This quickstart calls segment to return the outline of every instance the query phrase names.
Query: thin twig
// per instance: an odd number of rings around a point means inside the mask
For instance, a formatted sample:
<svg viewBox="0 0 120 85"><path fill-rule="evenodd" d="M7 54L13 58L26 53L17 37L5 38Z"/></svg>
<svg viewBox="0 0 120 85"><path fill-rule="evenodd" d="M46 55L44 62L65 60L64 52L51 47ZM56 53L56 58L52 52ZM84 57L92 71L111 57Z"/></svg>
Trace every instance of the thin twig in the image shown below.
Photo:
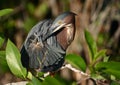
<svg viewBox="0 0 120 85"><path fill-rule="evenodd" d="M71 64L67 64L60 69L62 69L67 68L73 71L74 72L79 73L84 76L86 76L86 78L89 78L91 76L89 74L85 73L84 72L77 69L71 66Z"/></svg>

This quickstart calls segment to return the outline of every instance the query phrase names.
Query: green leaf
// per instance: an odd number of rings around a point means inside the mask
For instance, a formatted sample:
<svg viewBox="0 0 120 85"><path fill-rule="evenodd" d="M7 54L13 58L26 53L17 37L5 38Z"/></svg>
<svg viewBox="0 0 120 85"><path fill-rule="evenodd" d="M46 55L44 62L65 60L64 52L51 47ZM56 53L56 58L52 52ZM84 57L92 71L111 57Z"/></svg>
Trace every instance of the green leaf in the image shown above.
<svg viewBox="0 0 120 85"><path fill-rule="evenodd" d="M28 72L27 77L29 80L32 80L32 73L30 72Z"/></svg>
<svg viewBox="0 0 120 85"><path fill-rule="evenodd" d="M0 72L4 72L9 71L9 69L8 65L6 61L5 51L0 51L0 68L3 68L1 69L0 70Z"/></svg>
<svg viewBox="0 0 120 85"><path fill-rule="evenodd" d="M42 85L51 85L49 84L54 85L63 85L62 82L60 82L56 79L52 77L48 76L47 76L44 81Z"/></svg>
<svg viewBox="0 0 120 85"><path fill-rule="evenodd" d="M94 73L90 75L92 76L91 77L96 80L96 79L99 80L104 80L105 79L102 75Z"/></svg>
<svg viewBox="0 0 120 85"><path fill-rule="evenodd" d="M97 64L95 65L97 66L95 66L97 70L104 68L105 69L110 68L111 69L120 70L120 62L111 61L109 62L101 62Z"/></svg>
<svg viewBox="0 0 120 85"><path fill-rule="evenodd" d="M91 59L94 59L95 55L97 52L97 48L96 43L93 38L91 34L86 30L85 31L85 37L87 44L88 44L91 56Z"/></svg>
<svg viewBox="0 0 120 85"><path fill-rule="evenodd" d="M120 79L120 70L111 69L107 69L102 72L104 72L110 75L114 75L116 78Z"/></svg>
<svg viewBox="0 0 120 85"><path fill-rule="evenodd" d="M96 53L94 60L96 61L97 59L105 56L106 50L104 49L102 50L100 50L100 51Z"/></svg>
<svg viewBox="0 0 120 85"><path fill-rule="evenodd" d="M74 54L70 54L66 56L66 61L75 67L85 72L86 68L86 64L82 57Z"/></svg>
<svg viewBox="0 0 120 85"><path fill-rule="evenodd" d="M28 82L26 85L33 85L32 82Z"/></svg>
<svg viewBox="0 0 120 85"><path fill-rule="evenodd" d="M0 60L5 60L5 51L0 51Z"/></svg>
<svg viewBox="0 0 120 85"><path fill-rule="evenodd" d="M62 77L58 74L57 74L53 76L55 77L54 78L58 80L61 84L62 85L68 85L66 84L71 85L73 84L70 84L74 81L66 81L66 79Z"/></svg>
<svg viewBox="0 0 120 85"><path fill-rule="evenodd" d="M95 69L99 71L100 72L107 73L105 74L113 75L118 78L120 79L120 62L116 62L113 61L109 62L101 62L97 64L96 63Z"/></svg>
<svg viewBox="0 0 120 85"><path fill-rule="evenodd" d="M120 82L114 81L112 81L110 85L120 85Z"/></svg>
<svg viewBox="0 0 120 85"><path fill-rule="evenodd" d="M42 82L38 79L36 77L32 76L32 81L28 83L31 83L28 85L43 85Z"/></svg>
<svg viewBox="0 0 120 85"><path fill-rule="evenodd" d="M3 45L4 41L4 40L1 36L0 38L0 47Z"/></svg>
<svg viewBox="0 0 120 85"><path fill-rule="evenodd" d="M22 65L21 62L20 56L20 52L19 51L13 43L9 40L8 41L6 49L6 57L7 63L12 73L18 77L22 78L26 78L27 71L26 70Z"/></svg>
<svg viewBox="0 0 120 85"><path fill-rule="evenodd" d="M13 12L13 9L2 9L4 10L0 10L0 17L10 13Z"/></svg>
<svg viewBox="0 0 120 85"><path fill-rule="evenodd" d="M44 72L38 72L37 75L38 73L38 77L40 77L44 75Z"/></svg>

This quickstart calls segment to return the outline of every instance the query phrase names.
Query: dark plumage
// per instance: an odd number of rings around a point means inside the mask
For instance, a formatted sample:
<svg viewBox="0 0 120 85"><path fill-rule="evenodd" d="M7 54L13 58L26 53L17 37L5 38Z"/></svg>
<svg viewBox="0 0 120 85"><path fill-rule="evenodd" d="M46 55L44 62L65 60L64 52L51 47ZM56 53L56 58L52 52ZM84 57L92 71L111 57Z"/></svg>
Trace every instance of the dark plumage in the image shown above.
<svg viewBox="0 0 120 85"><path fill-rule="evenodd" d="M40 22L32 28L27 37L22 47L21 52L21 57L22 65L28 69L31 69L43 72L52 72L57 70L63 65L67 47L70 45L74 38L75 32L75 14L71 12L65 12L57 17L54 21L50 20L44 20Z"/></svg>

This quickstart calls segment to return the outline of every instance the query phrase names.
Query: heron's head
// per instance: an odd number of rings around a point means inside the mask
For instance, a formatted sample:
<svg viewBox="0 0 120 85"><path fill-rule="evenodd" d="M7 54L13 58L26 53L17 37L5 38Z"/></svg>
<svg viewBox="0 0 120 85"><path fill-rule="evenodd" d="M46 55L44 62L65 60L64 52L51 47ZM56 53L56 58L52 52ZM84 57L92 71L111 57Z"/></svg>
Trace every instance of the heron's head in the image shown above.
<svg viewBox="0 0 120 85"><path fill-rule="evenodd" d="M66 12L61 14L54 20L54 21L50 29L51 29L52 32L50 33L53 33L57 32L57 36L56 34L57 38L57 39L59 43L63 48L65 51L69 45L70 45L74 38L75 32L75 15L77 15L71 12Z"/></svg>

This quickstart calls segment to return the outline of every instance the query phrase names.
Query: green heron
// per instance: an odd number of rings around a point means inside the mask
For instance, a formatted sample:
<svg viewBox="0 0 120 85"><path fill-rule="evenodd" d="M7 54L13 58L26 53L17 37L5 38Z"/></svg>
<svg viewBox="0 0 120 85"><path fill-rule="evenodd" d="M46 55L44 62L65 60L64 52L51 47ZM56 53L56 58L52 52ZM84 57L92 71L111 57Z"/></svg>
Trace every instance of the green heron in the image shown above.
<svg viewBox="0 0 120 85"><path fill-rule="evenodd" d="M66 50L69 45L70 45L74 38L75 32L75 14L71 12L65 12L58 16L54 21L50 20L44 20L40 22L32 28L27 37L22 47L21 52L21 57L22 65L28 69L32 69L36 71L45 72L53 72L57 70L62 66L64 62L64 58L66 54Z"/></svg>

